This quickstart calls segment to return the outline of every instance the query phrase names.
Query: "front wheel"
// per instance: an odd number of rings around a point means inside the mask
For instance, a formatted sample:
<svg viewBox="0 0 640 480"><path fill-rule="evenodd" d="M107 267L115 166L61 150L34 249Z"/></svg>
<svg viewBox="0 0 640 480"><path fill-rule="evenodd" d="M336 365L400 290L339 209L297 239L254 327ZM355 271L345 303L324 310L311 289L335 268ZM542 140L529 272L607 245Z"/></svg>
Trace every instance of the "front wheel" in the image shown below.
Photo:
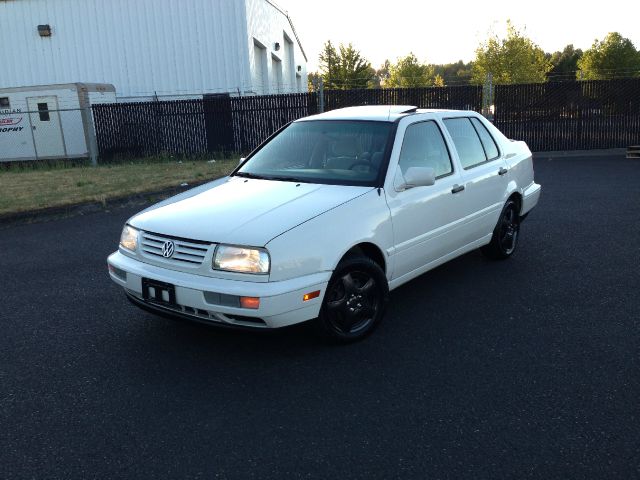
<svg viewBox="0 0 640 480"><path fill-rule="evenodd" d="M487 257L493 259L504 259L508 258L515 252L518 242L520 226L520 219L518 203L511 199L506 202L492 236L491 242L480 250Z"/></svg>
<svg viewBox="0 0 640 480"><path fill-rule="evenodd" d="M348 343L362 339L373 331L383 317L388 300L388 284L383 271L376 263L366 256L354 256L347 258L340 263L333 274L326 291L317 323L323 333L331 339L340 343Z"/></svg>

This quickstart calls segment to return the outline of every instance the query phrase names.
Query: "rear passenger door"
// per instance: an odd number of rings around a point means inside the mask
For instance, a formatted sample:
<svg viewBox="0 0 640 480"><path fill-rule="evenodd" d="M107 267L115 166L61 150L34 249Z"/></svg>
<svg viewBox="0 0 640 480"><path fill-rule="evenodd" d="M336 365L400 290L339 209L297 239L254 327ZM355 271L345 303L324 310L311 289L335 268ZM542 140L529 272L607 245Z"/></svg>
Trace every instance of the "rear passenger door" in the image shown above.
<svg viewBox="0 0 640 480"><path fill-rule="evenodd" d="M459 198L451 191L460 181L460 174L454 169L451 155L439 125L433 119L410 123L403 132L402 123L398 130L398 139L402 135L401 147L397 163L390 163L390 173L385 191L392 218L394 234L394 279L411 278L411 273L452 252L460 246L455 231L463 214L459 207ZM410 167L430 167L435 170L436 180L434 185L417 187L403 190L398 187L403 183L403 176Z"/></svg>
<svg viewBox="0 0 640 480"><path fill-rule="evenodd" d="M480 119L473 117L444 118L445 126L454 146L461 167L462 185L465 189L461 193L467 226L466 231L466 244L491 234L496 224L503 204L508 182L507 166L498 145Z"/></svg>

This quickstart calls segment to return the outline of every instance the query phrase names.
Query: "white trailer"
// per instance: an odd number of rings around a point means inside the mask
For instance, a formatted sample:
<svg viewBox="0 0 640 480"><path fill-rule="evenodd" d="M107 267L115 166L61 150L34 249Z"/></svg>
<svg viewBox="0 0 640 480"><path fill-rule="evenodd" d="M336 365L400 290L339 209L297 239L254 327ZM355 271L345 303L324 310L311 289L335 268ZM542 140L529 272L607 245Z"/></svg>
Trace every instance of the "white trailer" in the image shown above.
<svg viewBox="0 0 640 480"><path fill-rule="evenodd" d="M34 86L0 89L0 162L63 159L90 158L94 163L97 157L97 150L91 105L99 103L114 103L116 99L115 87L109 84L71 83L66 84Z"/></svg>

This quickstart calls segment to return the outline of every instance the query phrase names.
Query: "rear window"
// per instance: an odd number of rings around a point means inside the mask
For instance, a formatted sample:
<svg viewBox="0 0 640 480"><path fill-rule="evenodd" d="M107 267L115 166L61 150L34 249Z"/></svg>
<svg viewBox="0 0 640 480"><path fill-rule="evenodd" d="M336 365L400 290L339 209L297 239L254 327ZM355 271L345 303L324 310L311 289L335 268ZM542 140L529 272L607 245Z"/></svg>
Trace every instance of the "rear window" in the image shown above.
<svg viewBox="0 0 640 480"><path fill-rule="evenodd" d="M467 169L483 163L487 161L484 148L476 131L469 118L453 118L451 119L445 119L444 123L452 138L463 168Z"/></svg>
<svg viewBox="0 0 640 480"><path fill-rule="evenodd" d="M476 118L471 118L471 121L476 129L485 150L486 155L488 160L493 160L499 156L499 151L495 141L491 135L481 121Z"/></svg>

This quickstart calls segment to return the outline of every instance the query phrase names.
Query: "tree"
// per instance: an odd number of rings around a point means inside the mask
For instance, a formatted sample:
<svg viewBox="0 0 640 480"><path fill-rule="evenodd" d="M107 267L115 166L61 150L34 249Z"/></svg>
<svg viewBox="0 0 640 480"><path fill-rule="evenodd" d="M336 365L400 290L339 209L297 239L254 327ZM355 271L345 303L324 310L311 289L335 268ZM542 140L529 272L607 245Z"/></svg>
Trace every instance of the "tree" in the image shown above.
<svg viewBox="0 0 640 480"><path fill-rule="evenodd" d="M576 71L578 70L577 63L584 53L581 49L575 49L573 45L569 44L561 51L557 51L552 54L546 54L547 58L551 63L553 67L549 72L547 76L551 79L568 79L575 78Z"/></svg>
<svg viewBox="0 0 640 480"><path fill-rule="evenodd" d="M335 83L339 81L339 59L337 51L329 39L324 45L319 57L320 74L323 80L324 88L331 89L337 88Z"/></svg>
<svg viewBox="0 0 640 480"><path fill-rule="evenodd" d="M388 58L379 69L375 70L373 78L370 83L371 88L380 88L385 85L389 77L391 64Z"/></svg>
<svg viewBox="0 0 640 480"><path fill-rule="evenodd" d="M319 80L321 76L318 72L311 72L307 74L308 80L308 91L311 92L317 91L316 90Z"/></svg>
<svg viewBox="0 0 640 480"><path fill-rule="evenodd" d="M341 88L345 89L362 88L369 86L369 82L373 79L375 71L368 60L367 60L350 43L346 46L341 44L339 48L340 65L339 69L339 73L342 84Z"/></svg>
<svg viewBox="0 0 640 480"><path fill-rule="evenodd" d="M397 62L389 67L389 76L385 84L386 87L413 87L428 86L433 84L434 71L432 66L426 64L420 63L414 54L410 53L409 55L399 58Z"/></svg>
<svg viewBox="0 0 640 480"><path fill-rule="evenodd" d="M578 72L578 78L582 78L587 80L594 79L609 79L633 76L640 76L640 53L629 39L616 32L608 33L604 40L600 41L596 39L591 48L584 52L583 56L577 63L578 67L582 73Z"/></svg>
<svg viewBox="0 0 640 480"><path fill-rule="evenodd" d="M467 83L470 81L472 73L472 64L463 62L462 60L457 61L459 62L437 65L433 65L435 75L443 77L444 84L462 84Z"/></svg>
<svg viewBox="0 0 640 480"><path fill-rule="evenodd" d="M437 87L443 87L445 86L445 82L444 79L441 75L437 74L436 75L433 81L433 85Z"/></svg>
<svg viewBox="0 0 640 480"><path fill-rule="evenodd" d="M369 61L364 58L359 51L355 49L351 43L347 45L340 44L337 51L330 41L327 41L324 46L319 56L321 77L324 83L324 88L329 89L341 89L366 88L374 77L375 72Z"/></svg>
<svg viewBox="0 0 640 480"><path fill-rule="evenodd" d="M537 83L546 81L546 75L552 68L551 62L546 58L543 50L514 27L511 22L507 20L507 33L506 38L499 38L496 34L492 35L476 49L476 57L473 63L472 72L472 82L478 84L484 83L487 76L491 72L494 84Z"/></svg>

